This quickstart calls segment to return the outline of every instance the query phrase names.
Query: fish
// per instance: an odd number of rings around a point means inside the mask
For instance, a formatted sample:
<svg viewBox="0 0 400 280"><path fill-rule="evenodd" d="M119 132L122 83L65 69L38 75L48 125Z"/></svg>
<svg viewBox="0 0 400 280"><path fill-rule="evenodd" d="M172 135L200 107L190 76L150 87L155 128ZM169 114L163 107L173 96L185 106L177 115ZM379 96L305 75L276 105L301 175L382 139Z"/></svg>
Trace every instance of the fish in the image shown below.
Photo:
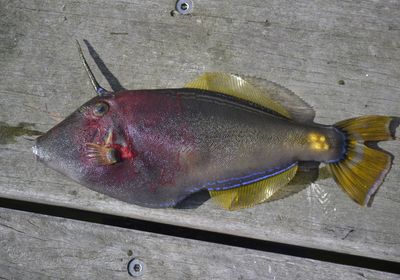
<svg viewBox="0 0 400 280"><path fill-rule="evenodd" d="M329 125L314 123L315 112L306 102L283 86L264 80L264 87L254 78L218 72L207 72L181 88L108 91L99 85L86 60L80 45L77 41L80 58L97 95L85 103L70 115L43 135L37 138L32 150L37 160L86 187L119 200L145 207L156 208L174 207L194 193L207 191L212 199L224 209L233 210L251 207L270 200L273 195L286 186L301 169L302 163L309 162L321 163L327 166L336 182L352 200L362 206L369 205L391 168L393 155L377 146L377 142L396 139L396 129L400 122L400 118L393 116L371 115L352 118Z"/></svg>

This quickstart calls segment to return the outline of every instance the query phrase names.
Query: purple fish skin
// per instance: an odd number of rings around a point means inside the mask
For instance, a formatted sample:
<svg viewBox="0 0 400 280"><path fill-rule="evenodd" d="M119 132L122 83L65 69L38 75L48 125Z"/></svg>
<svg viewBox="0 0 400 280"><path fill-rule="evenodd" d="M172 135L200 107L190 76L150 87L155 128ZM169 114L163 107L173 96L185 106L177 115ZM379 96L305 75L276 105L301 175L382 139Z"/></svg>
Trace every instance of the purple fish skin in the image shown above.
<svg viewBox="0 0 400 280"><path fill-rule="evenodd" d="M157 208L174 206L189 195L203 189L224 189L268 177L278 171L286 169L300 161L334 162L343 158L345 143L345 135L332 126L299 123L242 100L213 92L185 88L180 89L146 90L123 91L93 98L44 135L38 138L33 149L38 159L47 165L85 186L96 191L127 202L143 206ZM88 144L105 145L108 137L111 142L107 144L118 154L118 162L111 164L103 164L91 156ZM93 112L99 103L106 104L109 111L99 117Z"/></svg>

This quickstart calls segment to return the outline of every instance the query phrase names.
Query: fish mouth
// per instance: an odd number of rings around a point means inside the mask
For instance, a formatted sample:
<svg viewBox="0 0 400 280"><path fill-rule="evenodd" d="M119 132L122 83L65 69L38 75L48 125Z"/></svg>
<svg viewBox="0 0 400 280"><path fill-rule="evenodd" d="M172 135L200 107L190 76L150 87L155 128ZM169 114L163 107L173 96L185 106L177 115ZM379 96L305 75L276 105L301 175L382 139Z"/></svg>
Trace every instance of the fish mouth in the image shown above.
<svg viewBox="0 0 400 280"><path fill-rule="evenodd" d="M36 141L34 145L33 145L31 149L33 154L34 154L36 160L45 161L49 159L49 157L45 150L43 148L38 142L38 139L39 141L41 137L39 137Z"/></svg>

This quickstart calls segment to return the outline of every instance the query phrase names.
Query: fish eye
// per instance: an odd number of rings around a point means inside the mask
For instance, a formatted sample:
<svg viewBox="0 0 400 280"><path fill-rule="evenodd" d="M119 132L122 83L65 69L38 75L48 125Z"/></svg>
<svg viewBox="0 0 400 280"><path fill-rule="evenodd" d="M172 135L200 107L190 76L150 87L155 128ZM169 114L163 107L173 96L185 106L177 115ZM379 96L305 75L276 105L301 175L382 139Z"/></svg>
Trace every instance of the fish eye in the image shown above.
<svg viewBox="0 0 400 280"><path fill-rule="evenodd" d="M109 109L109 105L107 103L103 102L98 102L94 107L93 111L94 115L99 117L103 116L107 113Z"/></svg>

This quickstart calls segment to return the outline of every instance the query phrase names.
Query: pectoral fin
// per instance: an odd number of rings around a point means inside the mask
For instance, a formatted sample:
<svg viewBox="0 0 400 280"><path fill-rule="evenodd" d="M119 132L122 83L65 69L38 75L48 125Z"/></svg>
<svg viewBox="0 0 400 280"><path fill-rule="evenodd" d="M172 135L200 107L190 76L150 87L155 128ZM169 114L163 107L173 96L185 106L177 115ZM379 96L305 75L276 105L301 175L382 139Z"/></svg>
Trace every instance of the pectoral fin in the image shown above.
<svg viewBox="0 0 400 280"><path fill-rule="evenodd" d="M88 159L96 161L97 164L102 165L110 165L118 162L119 160L118 152L114 149L105 145L91 143L87 143L87 152L86 154Z"/></svg>

